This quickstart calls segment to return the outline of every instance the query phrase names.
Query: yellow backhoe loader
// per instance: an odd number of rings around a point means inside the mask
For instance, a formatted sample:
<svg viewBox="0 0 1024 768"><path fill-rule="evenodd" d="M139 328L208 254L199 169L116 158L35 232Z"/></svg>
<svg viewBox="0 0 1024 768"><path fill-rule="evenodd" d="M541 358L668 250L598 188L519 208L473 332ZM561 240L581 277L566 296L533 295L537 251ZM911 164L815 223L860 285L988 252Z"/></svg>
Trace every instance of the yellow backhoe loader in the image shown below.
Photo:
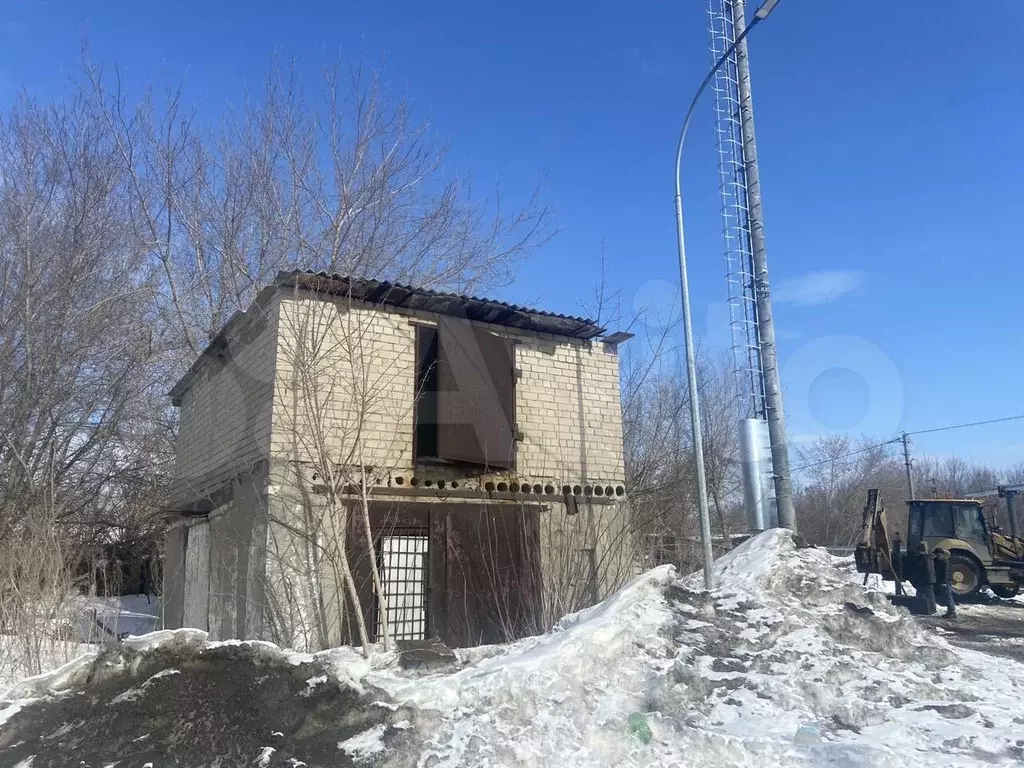
<svg viewBox="0 0 1024 768"><path fill-rule="evenodd" d="M869 490L860 539L855 550L856 569L863 574L877 573L887 580L917 582L922 563L916 553L922 542L929 553L939 546L950 553L953 592L957 599L971 598L987 585L998 597L1009 598L1015 596L1024 584L1024 539L1017 535L1015 510L1013 504L1017 489L1000 488L999 495L1006 499L1011 535L1004 534L994 521L985 520L982 502L971 499L917 499L908 501L907 529L904 533L905 554L901 558L893 553L893 540L896 530L887 516L876 488Z"/></svg>

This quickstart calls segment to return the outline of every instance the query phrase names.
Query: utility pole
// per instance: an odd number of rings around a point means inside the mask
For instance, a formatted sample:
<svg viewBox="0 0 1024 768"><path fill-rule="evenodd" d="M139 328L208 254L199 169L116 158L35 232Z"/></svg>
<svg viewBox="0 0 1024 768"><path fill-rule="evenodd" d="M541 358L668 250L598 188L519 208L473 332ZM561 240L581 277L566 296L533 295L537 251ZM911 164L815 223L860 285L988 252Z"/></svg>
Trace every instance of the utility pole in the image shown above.
<svg viewBox="0 0 1024 768"><path fill-rule="evenodd" d="M765 389L764 401L770 439L777 507L780 525L795 531L797 527L791 483L789 459L767 268L763 218L755 136L748 54L746 40L742 38L746 23L744 0L733 0L734 29L738 44L736 54L744 163L745 167L751 237L752 267L757 314L757 324Z"/></svg>
<svg viewBox="0 0 1024 768"><path fill-rule="evenodd" d="M909 494L909 500L916 499L914 481L912 471L912 462L909 451L909 442L907 433L903 431L901 438L905 463L908 490Z"/></svg>

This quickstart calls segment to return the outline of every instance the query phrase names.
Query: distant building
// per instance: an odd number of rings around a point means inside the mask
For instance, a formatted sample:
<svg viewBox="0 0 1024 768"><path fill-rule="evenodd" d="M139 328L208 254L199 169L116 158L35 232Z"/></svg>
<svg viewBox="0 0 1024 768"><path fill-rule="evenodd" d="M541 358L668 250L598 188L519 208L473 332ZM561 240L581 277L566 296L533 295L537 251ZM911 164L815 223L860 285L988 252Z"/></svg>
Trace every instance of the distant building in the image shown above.
<svg viewBox="0 0 1024 768"><path fill-rule="evenodd" d="M628 335L608 336L591 320L383 282L302 272L280 273L245 313L236 313L170 393L181 417L164 572L164 626L207 628L213 637L265 639L294 647L314 648L358 641L352 595L356 593L369 638L379 637L384 619L375 595L364 519L369 519L393 637L407 639L436 636L454 647L491 642L544 629L556 616L599 598L619 584L632 568L626 519L617 343Z"/></svg>

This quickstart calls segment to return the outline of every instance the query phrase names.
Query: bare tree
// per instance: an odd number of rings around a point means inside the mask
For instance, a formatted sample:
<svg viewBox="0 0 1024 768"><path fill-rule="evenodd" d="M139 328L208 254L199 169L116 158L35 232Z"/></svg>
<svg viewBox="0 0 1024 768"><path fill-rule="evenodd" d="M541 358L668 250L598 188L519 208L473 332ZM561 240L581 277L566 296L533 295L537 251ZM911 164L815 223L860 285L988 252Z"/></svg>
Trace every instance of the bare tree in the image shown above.
<svg viewBox="0 0 1024 768"><path fill-rule="evenodd" d="M477 200L466 177L453 176L445 169L446 147L434 140L427 125L415 122L407 101L389 96L378 71L336 62L325 70L320 88L310 97L294 69L273 61L259 96L247 98L239 111L227 114L219 131L205 129L186 105L182 88L168 89L159 99L152 91L134 106L123 91L116 71L111 79L99 67L86 63L84 88L105 120L108 135L125 168L133 234L160 277L159 316L168 339L183 363L190 362L234 312L245 309L279 269L296 267L464 290L507 282L518 261L551 236L550 210L541 205L537 188L520 207L506 211L498 198Z"/></svg>
<svg viewBox="0 0 1024 768"><path fill-rule="evenodd" d="M413 402L404 402L403 393L414 391L412 350L396 351L392 342L394 319L347 298L305 291L279 303L279 342L278 373L284 392L278 419L282 443L278 448L293 468L286 482L300 494L295 503L271 511L273 522L282 527L282 536L298 539L299 547L310 554L297 558L302 580L312 585L311 604L320 606L325 599L334 603L321 615L314 642L325 647L342 632L344 617L352 616L361 643L367 648L370 634L363 618L366 609L349 554L349 536L359 535L358 547L368 555L372 594L382 618L379 625L385 646L390 646L387 598L377 566L375 533L370 516L370 497L394 469L409 461L411 428ZM335 590L327 599L319 592L325 576ZM394 387L395 377L409 377L408 387ZM290 565L283 560L273 565L279 570Z"/></svg>
<svg viewBox="0 0 1024 768"><path fill-rule="evenodd" d="M467 179L446 168L446 147L413 118L406 102L387 93L379 73L357 65L329 67L311 98L291 67L272 63L261 91L213 126L201 124L181 87L129 97L115 70L106 72L86 60L80 81L67 98L45 106L24 98L0 117L0 540L33 542L34 562L58 562L64 590L69 587L81 549L123 540L148 541L158 534L164 492L170 478L176 423L164 393L234 313L249 306L259 289L281 269L302 267L462 290L507 282L517 263L551 235L551 214L534 190L518 208L475 195ZM0 600L26 590L26 583L2 585ZM39 556L40 541L54 546L53 558ZM22 555L5 550L5 562L17 562Z"/></svg>
<svg viewBox="0 0 1024 768"><path fill-rule="evenodd" d="M148 326L154 285L142 254L133 246L123 196L126 177L103 125L87 101L79 99L48 108L23 97L0 122L0 539L3 543L0 606L4 622L36 646L25 658L26 671L38 670L38 632L54 630L55 606L65 597L83 547L109 542L127 530L152 529L160 475L165 469L153 448L160 432L158 394L152 383L152 343Z"/></svg>
<svg viewBox="0 0 1024 768"><path fill-rule="evenodd" d="M644 337L638 356L627 359L623 374L623 427L628 492L632 516L631 529L644 565L671 562L686 570L699 566L700 544L696 513L696 494L686 378L672 362L674 350L669 345L671 326ZM706 479L721 550L730 547L731 521L742 514L742 497L739 474L737 426L739 407L736 385L726 358L704 353L698 356L698 384L701 399Z"/></svg>
<svg viewBox="0 0 1024 768"><path fill-rule="evenodd" d="M1010 485L1019 485L1024 484L1024 462L1018 462L1006 468L1002 475L1004 482Z"/></svg>
<svg viewBox="0 0 1024 768"><path fill-rule="evenodd" d="M878 439L863 438L858 440L843 435L822 436L798 451L798 461L804 468L796 500L801 532L810 542L824 546L847 547L853 544L859 532L866 491L870 487L880 488L891 512L899 519L906 516L899 501L904 498L901 462L886 445L878 445Z"/></svg>
<svg viewBox="0 0 1024 768"><path fill-rule="evenodd" d="M914 464L915 480L919 495L949 498L962 498L971 493L994 489L998 483L999 472L995 469L971 462L955 456L935 457L924 456L916 459Z"/></svg>

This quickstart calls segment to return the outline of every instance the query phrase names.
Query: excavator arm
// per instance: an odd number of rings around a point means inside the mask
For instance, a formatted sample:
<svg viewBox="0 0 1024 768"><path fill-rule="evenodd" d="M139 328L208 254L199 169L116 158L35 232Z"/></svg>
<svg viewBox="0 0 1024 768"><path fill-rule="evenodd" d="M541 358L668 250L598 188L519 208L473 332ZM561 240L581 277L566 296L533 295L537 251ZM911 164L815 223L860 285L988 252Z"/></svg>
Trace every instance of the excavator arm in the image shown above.
<svg viewBox="0 0 1024 768"><path fill-rule="evenodd" d="M892 543L890 537L887 518L878 489L869 489L867 503L863 511L862 526L854 554L858 572L866 574L878 573L886 580L898 580L892 561Z"/></svg>

